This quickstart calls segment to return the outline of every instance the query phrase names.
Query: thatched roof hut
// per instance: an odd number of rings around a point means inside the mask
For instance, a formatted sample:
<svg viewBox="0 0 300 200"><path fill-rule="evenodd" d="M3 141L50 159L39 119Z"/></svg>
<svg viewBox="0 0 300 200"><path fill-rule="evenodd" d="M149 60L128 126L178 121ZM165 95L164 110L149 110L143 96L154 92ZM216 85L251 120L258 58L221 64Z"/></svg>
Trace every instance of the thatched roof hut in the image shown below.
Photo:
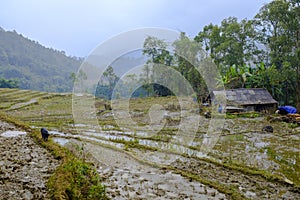
<svg viewBox="0 0 300 200"><path fill-rule="evenodd" d="M227 104L228 108L233 107L242 108L247 111L248 111L269 112L267 113L275 112L278 106L278 102L275 100L273 98L270 94L266 89L258 88L246 89L242 88L244 89L230 89L225 91L227 102ZM218 93L225 92L223 91L213 91L211 95L212 100L214 100L214 97L218 95Z"/></svg>

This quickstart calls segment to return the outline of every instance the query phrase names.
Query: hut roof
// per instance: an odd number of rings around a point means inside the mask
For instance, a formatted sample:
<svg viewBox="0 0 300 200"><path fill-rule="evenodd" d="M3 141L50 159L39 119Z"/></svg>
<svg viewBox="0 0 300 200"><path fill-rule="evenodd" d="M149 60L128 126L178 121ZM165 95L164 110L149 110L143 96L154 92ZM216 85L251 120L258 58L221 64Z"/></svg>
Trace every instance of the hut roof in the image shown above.
<svg viewBox="0 0 300 200"><path fill-rule="evenodd" d="M241 105L247 105L266 104L277 104L277 101L273 99L273 98L267 90L265 89L260 88L246 89L242 88L244 89L230 89L225 91L226 95L227 100L229 104L231 103ZM213 96L215 96L219 93L224 91L213 91Z"/></svg>

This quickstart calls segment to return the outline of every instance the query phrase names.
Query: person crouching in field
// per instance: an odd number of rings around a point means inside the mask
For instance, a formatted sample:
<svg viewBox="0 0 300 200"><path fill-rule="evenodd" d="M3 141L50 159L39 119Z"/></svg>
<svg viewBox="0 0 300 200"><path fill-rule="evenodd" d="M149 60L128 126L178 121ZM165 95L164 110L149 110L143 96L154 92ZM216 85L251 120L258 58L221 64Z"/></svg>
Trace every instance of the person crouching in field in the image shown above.
<svg viewBox="0 0 300 200"><path fill-rule="evenodd" d="M41 134L44 141L47 141L48 140L49 132L48 133L47 129L43 128L41 128Z"/></svg>

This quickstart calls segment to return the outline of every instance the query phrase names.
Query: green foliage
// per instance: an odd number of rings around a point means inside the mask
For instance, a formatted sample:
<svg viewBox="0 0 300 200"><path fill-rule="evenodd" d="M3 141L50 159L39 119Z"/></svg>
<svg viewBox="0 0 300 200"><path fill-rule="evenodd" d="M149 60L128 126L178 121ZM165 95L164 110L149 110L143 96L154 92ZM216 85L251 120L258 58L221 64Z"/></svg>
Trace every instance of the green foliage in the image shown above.
<svg viewBox="0 0 300 200"><path fill-rule="evenodd" d="M77 158L69 152L63 155L63 163L57 168L55 172L50 178L48 184L49 189L50 187L50 194L52 199L88 199L93 200L104 199L108 199L105 194L105 187L101 183L101 179L91 164L88 163L83 160Z"/></svg>
<svg viewBox="0 0 300 200"><path fill-rule="evenodd" d="M186 33L181 33L180 38L173 43L173 45L175 49L176 54L175 55L175 59L177 63L175 67L173 68L175 69L192 85L193 89L197 95L198 97L201 93L202 95L206 93L207 93L207 89L203 79L199 71L201 71L199 67L199 58L203 58L204 56L204 52L201 47L198 43L188 38L185 34ZM187 90L187 88L184 88L185 84L180 84L179 87L179 91Z"/></svg>
<svg viewBox="0 0 300 200"><path fill-rule="evenodd" d="M172 94L168 89L161 84L151 84L152 82L156 82L165 83L168 71L169 70L165 70L165 66L171 66L172 62L174 58L167 49L167 43L164 41L155 37L149 36L145 39L144 45L143 54L148 56L149 58L146 65L144 67L144 74L139 78L142 83L144 88L147 92L147 96L150 96L150 94L155 94L161 96L166 96Z"/></svg>
<svg viewBox="0 0 300 200"><path fill-rule="evenodd" d="M226 114L226 118L228 119L243 118L253 118L260 117L261 115L260 113L254 112L247 112L245 113L234 113L236 114L228 113Z"/></svg>
<svg viewBox="0 0 300 200"><path fill-rule="evenodd" d="M260 29L261 40L263 43L267 43L270 48L270 54L271 62L277 66L277 67L281 67L284 59L286 59L287 54L288 54L293 46L288 42L289 38L285 36L290 31L286 26L289 20L289 2L280 0L280 1L277 0L263 6L255 17L256 26Z"/></svg>
<svg viewBox="0 0 300 200"><path fill-rule="evenodd" d="M290 1L274 1L262 8L254 20L248 20L244 19L239 22L236 17L230 17L223 20L220 26L211 24L205 27L192 41L182 33L179 39L172 44L175 49L176 55L170 55L166 50L168 45L163 41L153 37L146 38L144 45L145 49L143 53L149 57L148 63L159 63L165 65L171 64L180 74L186 78L192 86L198 97L207 96L207 91L203 80L195 67L197 63L196 59L201 57L202 52L200 47L202 46L218 66L222 76L218 80L219 85L225 85L226 88L266 88L272 95L276 99L282 104L294 104L299 103L300 83L299 57L296 57L299 47L299 38L294 38L295 35L300 35L295 33L299 23L299 14L295 11L299 9L299 3ZM158 75L165 76L162 65L157 68L146 66L145 65L144 82L144 86L149 95L154 87L146 83L159 79ZM179 84L178 91L185 91L184 84ZM259 48L264 44L268 48ZM283 26L285 21L288 22L287 26ZM163 90L161 87L155 90ZM276 22L277 26L272 27ZM276 36L269 36L276 33ZM278 5L283 5L279 9ZM292 31L292 36L289 31Z"/></svg>
<svg viewBox="0 0 300 200"><path fill-rule="evenodd" d="M105 188L101 183L99 175L96 172L90 165L80 160L76 159L73 159L68 162L62 167L62 173L66 174L66 178L68 179L68 186L66 189L66 194L69 200L70 199L108 199L105 195Z"/></svg>
<svg viewBox="0 0 300 200"><path fill-rule="evenodd" d="M254 28L251 21L243 20L239 23L236 17L230 17L223 20L220 26L215 25L211 24L204 27L195 38L195 41L199 42L207 52L214 60L220 68L228 66L239 65L243 65L251 61L255 60L255 55L258 53L254 38Z"/></svg>
<svg viewBox="0 0 300 200"><path fill-rule="evenodd" d="M256 64L256 67L245 66L230 66L222 77L222 80L218 80L220 85L221 82L226 86L224 87L229 89L240 88L266 88L274 98L278 100L282 104L288 104L296 102L296 96L290 96L289 94L297 93L296 92L295 84L296 80L296 75L287 62L285 63L281 70L277 69L275 65L270 66L266 67L264 63Z"/></svg>
<svg viewBox="0 0 300 200"><path fill-rule="evenodd" d="M204 27L195 38L195 39L214 60L222 74L222 78L218 79L219 83L224 83L226 88L237 88L244 87L265 88L282 104L297 104L300 110L300 50L300 39L299 35L300 25L300 4L298 0L273 0L261 8L253 20L248 20L244 19L239 22L236 17L229 17L223 20L220 25L216 25L210 24Z"/></svg>
<svg viewBox="0 0 300 200"><path fill-rule="evenodd" d="M191 85L197 94L202 93L206 91L206 86L199 72L199 58L204 56L200 45L189 38L182 32L179 38L171 44L176 52L173 56L168 50L168 44L164 41L150 36L145 39L143 54L149 57L147 63L144 67L144 72L141 77L141 81L145 90L147 90L148 95L153 94L160 96L166 96L183 93L187 94L189 90L187 86ZM179 75L187 80L189 84L184 83L178 79ZM149 84L154 82L156 84Z"/></svg>
<svg viewBox="0 0 300 200"><path fill-rule="evenodd" d="M300 3L296 0L275 0L262 7L254 19L255 25L258 31L259 41L267 46L266 53L267 57L266 64L276 67L284 77L280 91L285 95L283 102L286 104L290 103L295 104L300 108L300 71L300 58L299 54L300 50L300 39L299 35L300 25ZM293 100L287 100L291 98Z"/></svg>
<svg viewBox="0 0 300 200"><path fill-rule="evenodd" d="M3 78L0 78L0 88L17 88L19 87L19 83L18 80L14 79L7 80Z"/></svg>
<svg viewBox="0 0 300 200"><path fill-rule="evenodd" d="M112 89L115 85L117 82L119 78L118 77L115 73L113 68L111 67L113 66L109 66L103 73L103 78L106 79L106 80L108 83L109 88Z"/></svg>
<svg viewBox="0 0 300 200"><path fill-rule="evenodd" d="M300 125L297 123L289 123L289 127L293 129L299 127Z"/></svg>
<svg viewBox="0 0 300 200"><path fill-rule="evenodd" d="M94 94L98 97L107 99L111 99L112 97L113 90L119 79L120 78L116 75L112 66L109 66L103 73L103 75L98 83L96 90L96 94Z"/></svg>
<svg viewBox="0 0 300 200"><path fill-rule="evenodd" d="M145 39L144 45L143 54L151 56L149 62L159 64L164 64L168 66L170 66L172 62L173 58L173 57L167 49L166 51L167 44L166 42L162 40L155 37L149 36Z"/></svg>

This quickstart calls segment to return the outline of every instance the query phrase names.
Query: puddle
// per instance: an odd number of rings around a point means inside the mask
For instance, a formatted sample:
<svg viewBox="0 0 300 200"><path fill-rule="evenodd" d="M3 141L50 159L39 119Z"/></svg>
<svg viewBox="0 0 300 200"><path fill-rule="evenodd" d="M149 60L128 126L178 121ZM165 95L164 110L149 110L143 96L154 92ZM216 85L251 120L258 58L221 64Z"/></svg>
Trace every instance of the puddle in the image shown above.
<svg viewBox="0 0 300 200"><path fill-rule="evenodd" d="M92 136L103 136L98 133L88 132L84 133L88 135L78 135L66 134L61 132L55 131L49 131L50 134L54 136L53 139L53 141L63 146L71 140L70 138L75 139L83 139L97 142L103 144L113 146L119 148L124 148L124 145L119 143L117 143L110 141L103 140L91 137Z"/></svg>
<svg viewBox="0 0 300 200"><path fill-rule="evenodd" d="M89 130L82 133L85 135L97 137L101 137L104 138L108 140L123 140L128 141L136 139L133 137L145 137L149 136L149 134L145 132L136 132L136 133L125 131L127 132L118 131L114 131L112 130L108 131L104 131L100 132L92 131ZM146 140L149 141L151 142L151 140Z"/></svg>
<svg viewBox="0 0 300 200"><path fill-rule="evenodd" d="M68 139L55 137L54 139L53 137L53 141L57 143L62 146L63 146L71 140Z"/></svg>
<svg viewBox="0 0 300 200"><path fill-rule="evenodd" d="M193 150L187 147L186 147L179 145L171 143L162 142L158 141L144 140L139 140L139 144L147 146L150 146L155 147L161 150L165 150L181 154L186 154L190 156L194 156L202 158L207 156L206 154L202 152L197 150Z"/></svg>
<svg viewBox="0 0 300 200"><path fill-rule="evenodd" d="M48 130L49 134L53 135L64 136L68 136L66 134L61 132L55 131L49 131Z"/></svg>
<svg viewBox="0 0 300 200"><path fill-rule="evenodd" d="M290 138L296 140L300 140L300 134L296 134L298 135L294 135L290 136Z"/></svg>
<svg viewBox="0 0 300 200"><path fill-rule="evenodd" d="M275 136L271 134L254 132L255 133L249 133L244 135L247 136L249 141L255 142L256 141L261 141L262 139L271 138Z"/></svg>
<svg viewBox="0 0 300 200"><path fill-rule="evenodd" d="M103 133L112 134L123 134L123 132L121 131L112 130L108 130L106 131L102 131Z"/></svg>
<svg viewBox="0 0 300 200"><path fill-rule="evenodd" d="M6 137L17 137L18 136L28 134L26 132L20 131L5 131L7 132L3 132L1 135L1 136Z"/></svg>
<svg viewBox="0 0 300 200"><path fill-rule="evenodd" d="M126 136L114 134L112 131L113 134L100 133L92 132L84 132L83 134L87 136L89 136L100 137L104 138L108 140L122 140L129 141L135 139L127 136ZM90 137L88 138L92 139Z"/></svg>
<svg viewBox="0 0 300 200"><path fill-rule="evenodd" d="M263 148L269 146L270 143L268 142L255 142L254 145L256 148Z"/></svg>
<svg viewBox="0 0 300 200"><path fill-rule="evenodd" d="M87 127L89 125L83 124L76 124L73 126L78 127Z"/></svg>
<svg viewBox="0 0 300 200"><path fill-rule="evenodd" d="M116 126L109 125L105 125L104 124L103 129L114 129L115 127Z"/></svg>
<svg viewBox="0 0 300 200"><path fill-rule="evenodd" d="M115 142L109 140L118 140L131 141L135 139L133 138L128 135L132 135L127 132L128 136L126 135L118 135L118 133L122 133L125 134L123 132L115 131L107 131L99 133L100 132L85 132L84 131L82 135L76 135L66 134L56 131L49 131L49 133L54 135L55 136L66 137L70 137L75 139L78 138L94 141L119 148L124 148L124 144ZM186 154L190 156L204 157L208 156L202 152L185 147L184 146L168 142L158 141L149 140L145 139L137 139L140 145L155 147L159 149L164 151L168 151L181 154ZM54 141L62 145L63 145L67 142L66 140L68 139L64 138L54 137Z"/></svg>
<svg viewBox="0 0 300 200"><path fill-rule="evenodd" d="M89 137L87 136L78 135L77 138L79 138L93 141L104 144L112 146L119 148L124 148L124 145L119 143L117 143L110 141L103 140Z"/></svg>
<svg viewBox="0 0 300 200"><path fill-rule="evenodd" d="M124 132L123 133L123 134L130 135L135 135L141 137L146 137L150 135L149 133L145 132L135 132L135 133L130 131L126 131Z"/></svg>

